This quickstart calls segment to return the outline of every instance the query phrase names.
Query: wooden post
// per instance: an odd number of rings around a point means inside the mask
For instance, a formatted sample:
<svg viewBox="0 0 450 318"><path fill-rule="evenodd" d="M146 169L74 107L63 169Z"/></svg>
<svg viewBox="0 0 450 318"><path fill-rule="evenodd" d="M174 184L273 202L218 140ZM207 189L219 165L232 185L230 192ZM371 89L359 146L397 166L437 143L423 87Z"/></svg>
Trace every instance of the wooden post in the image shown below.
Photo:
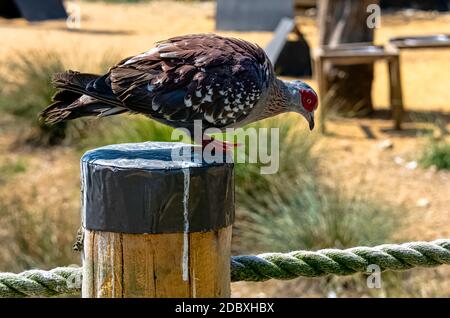
<svg viewBox="0 0 450 318"><path fill-rule="evenodd" d="M319 93L319 107L320 105L319 114L319 129L322 134L326 133L326 129L325 125L327 112L327 103L325 102L326 98L325 95L327 91L327 83L325 78L326 74L324 72L324 60L322 56L322 52L320 48L315 54L315 73L316 79L318 83Z"/></svg>
<svg viewBox="0 0 450 318"><path fill-rule="evenodd" d="M81 160L82 168L83 225L85 229L82 296L98 298L127 297L230 297L230 248L232 223L234 219L234 177L232 164L208 164L191 155L188 160L173 160L173 150L189 152L192 146L178 143L140 143L108 146L87 152Z"/></svg>
<svg viewBox="0 0 450 318"><path fill-rule="evenodd" d="M393 116L394 120L394 129L400 130L402 122L404 110L403 105L403 98L401 81L400 62L400 56L399 55L391 57L388 64L389 77L390 79L390 102Z"/></svg>

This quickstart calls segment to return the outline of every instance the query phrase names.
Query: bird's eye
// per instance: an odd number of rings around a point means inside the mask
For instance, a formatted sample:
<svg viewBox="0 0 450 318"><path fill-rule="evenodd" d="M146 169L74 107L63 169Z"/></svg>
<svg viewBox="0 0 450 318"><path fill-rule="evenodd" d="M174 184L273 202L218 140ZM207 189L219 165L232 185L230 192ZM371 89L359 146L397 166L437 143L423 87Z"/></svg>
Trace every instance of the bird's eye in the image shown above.
<svg viewBox="0 0 450 318"><path fill-rule="evenodd" d="M311 99L307 99L307 103L310 104L312 103L312 100Z"/></svg>

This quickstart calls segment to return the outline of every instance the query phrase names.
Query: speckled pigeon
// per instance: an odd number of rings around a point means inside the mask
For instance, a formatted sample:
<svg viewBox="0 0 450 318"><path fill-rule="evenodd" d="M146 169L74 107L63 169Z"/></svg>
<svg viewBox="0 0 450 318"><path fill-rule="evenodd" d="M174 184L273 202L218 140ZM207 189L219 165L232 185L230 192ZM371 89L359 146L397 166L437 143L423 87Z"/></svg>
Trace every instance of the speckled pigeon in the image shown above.
<svg viewBox="0 0 450 318"><path fill-rule="evenodd" d="M318 98L313 89L301 81L283 81L276 78L273 67L265 53L260 47L243 40L210 34L196 34L176 37L157 43L155 47L144 53L123 60L102 76L71 71L54 75L53 83L59 90L54 97L54 102L41 113L41 119L50 124L86 116L102 117L124 113L138 113L160 122L176 128L186 128L193 134L194 122L201 122L203 131L212 127L222 129L230 127L238 127L286 112L297 112L304 116L309 123L310 130L314 128L314 114L318 104ZM213 140L209 137L203 136L203 140Z"/></svg>

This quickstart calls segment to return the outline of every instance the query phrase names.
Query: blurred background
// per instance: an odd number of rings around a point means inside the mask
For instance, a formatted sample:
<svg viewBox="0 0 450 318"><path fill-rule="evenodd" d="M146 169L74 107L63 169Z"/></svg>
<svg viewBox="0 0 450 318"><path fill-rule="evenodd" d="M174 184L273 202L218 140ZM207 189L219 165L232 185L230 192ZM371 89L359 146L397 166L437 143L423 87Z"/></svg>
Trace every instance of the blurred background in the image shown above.
<svg viewBox="0 0 450 318"><path fill-rule="evenodd" d="M240 164L236 166L236 221L233 240L233 254L347 247L450 237L450 145L449 141L450 95L450 17L448 1L400 1L318 0L274 1L257 0L227 1L152 1L148 0L48 1L1 0L0 12L0 270L17 272L33 268L49 269L54 267L80 263L80 254L71 250L80 222L80 195L79 158L87 149L112 143L170 139L171 129L139 116L125 116L95 120L80 120L51 127L40 124L36 116L50 101L55 92L50 83L52 73L69 69L95 73L104 72L121 59L150 49L156 41L183 34L209 32L246 39L265 48L275 63L277 72L287 78L300 78L318 90L318 78L322 77L328 88L321 90L323 126L311 134L304 120L297 115L283 115L253 126L280 128L280 171L273 175L259 175L259 164ZM232 297L450 297L450 268L442 267L435 269L417 269L400 273L383 273L381 289L368 289L365 275L257 283L233 283ZM393 88L383 54L399 56L404 114L400 129L394 129L390 92ZM320 52L362 56L381 53L377 63L338 66L327 62L322 70L317 70L317 57ZM358 43L354 48L339 48L345 43ZM377 5L373 10L366 10L371 3ZM379 24L369 26L368 19ZM381 7L381 21L377 14Z"/></svg>

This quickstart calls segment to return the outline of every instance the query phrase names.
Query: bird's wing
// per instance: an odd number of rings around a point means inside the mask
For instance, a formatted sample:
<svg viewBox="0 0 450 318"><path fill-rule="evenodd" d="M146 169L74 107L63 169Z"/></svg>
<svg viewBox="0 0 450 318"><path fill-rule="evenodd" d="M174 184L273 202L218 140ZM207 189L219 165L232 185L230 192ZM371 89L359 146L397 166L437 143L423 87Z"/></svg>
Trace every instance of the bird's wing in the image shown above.
<svg viewBox="0 0 450 318"><path fill-rule="evenodd" d="M245 118L257 102L261 94L268 87L271 65L262 49L245 41L203 34L178 37L159 43L150 51L123 61L111 70L108 76L114 95L130 110L162 119L175 127L181 122L189 123L201 119L206 127L224 127Z"/></svg>

